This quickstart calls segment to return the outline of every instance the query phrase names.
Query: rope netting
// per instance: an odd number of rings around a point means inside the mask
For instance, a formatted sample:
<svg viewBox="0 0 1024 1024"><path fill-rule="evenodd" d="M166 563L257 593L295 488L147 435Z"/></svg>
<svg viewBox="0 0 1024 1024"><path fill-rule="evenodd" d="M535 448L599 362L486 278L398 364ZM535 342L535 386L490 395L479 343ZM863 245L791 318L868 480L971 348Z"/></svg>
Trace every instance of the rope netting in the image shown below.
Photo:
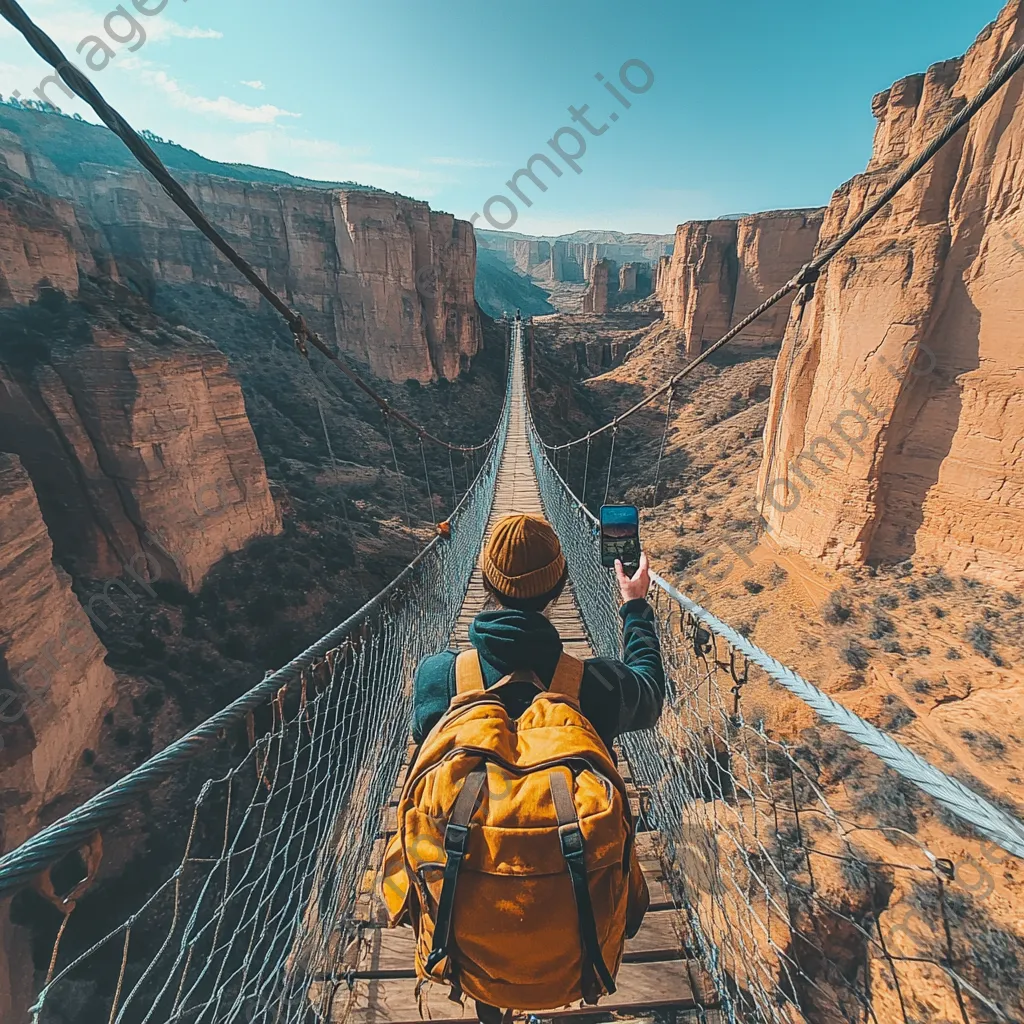
<svg viewBox="0 0 1024 1024"><path fill-rule="evenodd" d="M61 929L47 978L33 1009L33 1021L190 1022L272 1021L276 1024L309 1020L310 994L326 974L344 980L343 951L358 935L368 898L365 874L407 743L413 670L419 658L445 648L458 617L484 535L509 424L508 394L484 465L450 522L450 536L435 539L406 571L364 609L214 719L0 861L0 881L5 889L44 866L113 815L110 807L135 802L154 777L153 762L188 759L189 770L208 771L188 741L219 734L248 725L247 752L228 769L207 779L195 803L180 860L118 925L92 943L73 942L74 928ZM268 724L257 736L256 720ZM334 989L320 985L327 1000Z"/></svg>
<svg viewBox="0 0 1024 1024"><path fill-rule="evenodd" d="M1024 1019L1024 940L1019 934L1019 911L995 890L995 876L1024 869L1024 825L847 710L656 576L652 599L668 678L666 708L656 729L621 737L642 798L647 827L659 833L667 880L688 924L688 944L713 980L722 1010L730 1021L970 1024ZM621 641L617 586L600 561L597 521L559 474L531 420L530 439L544 506L563 543L576 598L596 655L617 657Z"/></svg>

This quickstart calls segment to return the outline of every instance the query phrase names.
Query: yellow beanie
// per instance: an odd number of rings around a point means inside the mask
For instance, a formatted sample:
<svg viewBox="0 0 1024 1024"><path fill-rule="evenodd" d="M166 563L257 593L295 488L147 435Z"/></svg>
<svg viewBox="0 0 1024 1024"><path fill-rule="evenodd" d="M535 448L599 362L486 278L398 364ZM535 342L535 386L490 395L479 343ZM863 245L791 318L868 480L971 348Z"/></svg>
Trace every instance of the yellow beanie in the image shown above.
<svg viewBox="0 0 1024 1024"><path fill-rule="evenodd" d="M505 517L496 524L482 557L481 568L486 579L499 594L518 599L527 599L541 596L553 590L560 580L565 570L565 561L558 538L549 523L539 516L519 514Z"/></svg>

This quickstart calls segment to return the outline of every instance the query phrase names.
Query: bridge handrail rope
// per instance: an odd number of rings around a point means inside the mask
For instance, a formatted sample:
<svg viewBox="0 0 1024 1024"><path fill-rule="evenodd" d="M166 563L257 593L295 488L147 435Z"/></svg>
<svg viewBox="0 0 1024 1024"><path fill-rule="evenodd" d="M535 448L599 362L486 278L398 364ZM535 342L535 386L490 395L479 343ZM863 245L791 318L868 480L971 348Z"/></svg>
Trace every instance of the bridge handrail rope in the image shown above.
<svg viewBox="0 0 1024 1024"><path fill-rule="evenodd" d="M886 189L852 224L799 271L794 277L679 371L639 401L600 427L574 440L555 445L544 444L547 451L556 452L586 443L609 430L614 430L624 421L651 404L658 398L673 389L715 353L794 291L802 290L796 301L801 307L813 297L815 286L823 270L863 229L974 117L1024 66L1024 46L1020 46L997 70L984 88L953 117L931 143L915 157L906 162Z"/></svg>
<svg viewBox="0 0 1024 1024"><path fill-rule="evenodd" d="M164 782L221 736L225 729L240 724L251 711L265 706L284 688L292 687L304 672L351 637L407 589L411 580L462 530L469 507L482 498L489 509L510 415L511 368L503 408L490 454L450 518L448 536L436 535L388 585L348 618L278 670L268 674L265 679L146 762L16 848L0 858L0 897L15 891L65 855L80 848L95 831L114 821L143 794ZM470 566L454 586L468 587ZM483 524L475 528L482 542Z"/></svg>
<svg viewBox="0 0 1024 1024"><path fill-rule="evenodd" d="M916 753L846 708L680 591L657 573L652 572L652 581L681 608L763 670L770 677L812 708L825 721L834 725L880 758L885 764L910 781L1007 851L1024 858L1024 824L952 777L940 771ZM618 656L617 598L609 580L608 587L594 588L592 580L578 579L575 589L594 650L606 656ZM596 560L599 521L559 473L549 456L550 448L543 444L530 410L528 423L542 495L549 495L552 485L564 490L581 520L586 524L594 540L590 561ZM570 569L578 569L583 559L569 560Z"/></svg>
<svg viewBox="0 0 1024 1024"><path fill-rule="evenodd" d="M310 329L304 317L290 307L237 251L205 216L191 197L170 172L152 148L108 102L85 75L69 61L54 41L34 23L15 0L0 0L0 14L23 35L35 52L50 65L71 90L88 104L113 133L115 133L179 208L245 278L283 317L294 335L297 348L303 357L308 359L307 343L312 345L345 376L372 400L388 418L392 417L416 433L419 438L452 451L479 451L489 446L494 436L477 445L456 445L436 436L388 401L327 346L316 332Z"/></svg>

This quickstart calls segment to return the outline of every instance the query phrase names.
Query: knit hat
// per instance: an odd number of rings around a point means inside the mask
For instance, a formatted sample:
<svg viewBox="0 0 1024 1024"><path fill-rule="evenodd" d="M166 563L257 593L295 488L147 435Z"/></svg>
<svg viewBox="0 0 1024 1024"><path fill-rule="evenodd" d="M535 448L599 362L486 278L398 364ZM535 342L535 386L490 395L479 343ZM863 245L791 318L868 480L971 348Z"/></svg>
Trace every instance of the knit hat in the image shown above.
<svg viewBox="0 0 1024 1024"><path fill-rule="evenodd" d="M528 599L541 596L553 590L562 578L566 565L558 538L549 523L539 516L517 514L504 517L496 525L482 555L481 566L484 577L499 594L518 599Z"/></svg>

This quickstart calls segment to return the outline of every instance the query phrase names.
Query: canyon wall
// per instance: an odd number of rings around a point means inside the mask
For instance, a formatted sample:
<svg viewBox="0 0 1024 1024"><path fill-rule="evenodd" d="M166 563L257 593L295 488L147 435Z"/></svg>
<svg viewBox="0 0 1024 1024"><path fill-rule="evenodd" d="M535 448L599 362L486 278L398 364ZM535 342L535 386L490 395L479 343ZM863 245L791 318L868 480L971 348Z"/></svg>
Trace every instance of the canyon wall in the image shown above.
<svg viewBox="0 0 1024 1024"><path fill-rule="evenodd" d="M114 703L116 679L103 660L107 652L71 589L69 577L53 564L51 544L30 479L16 457L0 452L0 776L0 850L10 850L33 834L42 823L39 817L49 803L64 793L86 749L95 746L103 714ZM21 1010L32 1002L34 976L28 937L9 920L9 900L0 900L0 1021L21 1020Z"/></svg>
<svg viewBox="0 0 1024 1024"><path fill-rule="evenodd" d="M775 374L760 482L769 528L778 542L835 565L917 558L974 573L1003 584L1024 585L1024 402L1020 386L1024 360L1024 79L1019 73L910 185L833 261L800 319L790 323ZM873 100L878 124L869 168L837 191L825 217L821 239L834 238L886 187L901 161L920 151L1024 40L1021 0L1013 0L962 59L946 61L900 82Z"/></svg>
<svg viewBox="0 0 1024 1024"><path fill-rule="evenodd" d="M657 295L669 324L682 333L687 356L697 356L706 344L714 342L786 282L811 258L822 223L823 210L801 210L767 212L737 219L687 222L678 226L674 250L668 263L661 262L657 274ZM782 302L736 338L737 343L758 346L776 344L782 341L792 300Z"/></svg>
<svg viewBox="0 0 1024 1024"><path fill-rule="evenodd" d="M382 192L270 185L203 174L182 174L179 179L207 216L271 286L297 307L326 341L369 366L376 375L394 380L454 378L480 350L482 335L474 294L476 243L471 225L450 215L431 211L427 204ZM178 210L146 172L82 163L67 175L27 140L5 130L0 133L0 153L13 170L20 171L43 191L74 204L80 220L89 221L91 249L102 258L114 254L124 276L145 292L154 283L214 285L255 306L259 295Z"/></svg>
<svg viewBox="0 0 1024 1024"><path fill-rule="evenodd" d="M0 366L0 385L7 394L0 406L0 447L18 454L32 475L61 560L76 573L93 578L118 577L128 569L146 578L173 580L195 592L214 563L255 537L280 533L281 524L237 381L230 373L226 358L210 345L167 333L155 341L123 330L92 327L90 344L55 348L49 362L28 368Z"/></svg>
<svg viewBox="0 0 1024 1024"><path fill-rule="evenodd" d="M281 524L239 387L223 354L201 336L163 324L130 292L113 301L88 280L98 270L88 241L71 205L29 188L7 168L2 168L3 212L2 303L10 308L0 318L4 347L0 355L0 450L18 455L32 479L60 561L76 575L113 579L128 570L175 581L195 591L213 564L254 537L280 532ZM23 302L40 296L33 307Z"/></svg>

